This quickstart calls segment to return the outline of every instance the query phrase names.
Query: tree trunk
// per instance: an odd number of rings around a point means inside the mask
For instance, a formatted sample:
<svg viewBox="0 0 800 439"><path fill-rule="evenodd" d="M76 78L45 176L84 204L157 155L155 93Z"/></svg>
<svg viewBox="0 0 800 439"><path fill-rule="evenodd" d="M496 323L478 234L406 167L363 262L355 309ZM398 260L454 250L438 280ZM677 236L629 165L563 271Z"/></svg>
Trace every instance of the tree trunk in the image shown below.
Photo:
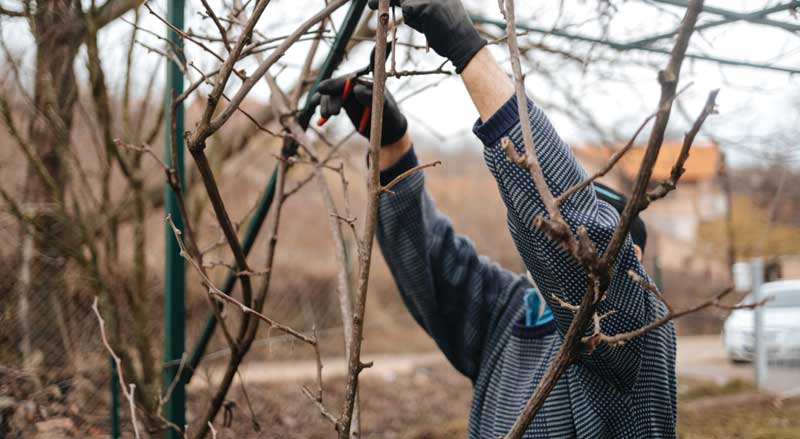
<svg viewBox="0 0 800 439"><path fill-rule="evenodd" d="M61 158L64 149L68 146L72 121L72 109L77 97L77 87L73 66L81 41L81 29L78 25L72 3L68 0L46 0L38 2L33 18L33 29L36 40L36 58L34 82L34 96L35 112L29 124L29 137L35 151L55 183L55 187L50 186L37 175L29 165L25 182L24 196L26 205L32 209L36 226L32 233L33 247L27 268L30 275L28 296L31 304L34 336L34 349L40 349L46 365L62 364L67 359L65 346L55 323L57 314L51 305L62 301L51 299L52 295L62 295L67 293L64 273L67 260L58 249L58 243L68 236L65 232L68 225L64 216L59 213L59 203L63 203L65 183L68 177Z"/></svg>

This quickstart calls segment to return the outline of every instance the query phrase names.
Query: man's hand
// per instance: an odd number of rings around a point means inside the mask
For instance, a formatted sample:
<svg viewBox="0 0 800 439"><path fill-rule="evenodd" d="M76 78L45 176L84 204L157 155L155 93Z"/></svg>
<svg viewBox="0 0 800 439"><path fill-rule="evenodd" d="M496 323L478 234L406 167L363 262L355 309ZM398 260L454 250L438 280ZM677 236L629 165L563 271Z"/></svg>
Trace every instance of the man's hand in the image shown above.
<svg viewBox="0 0 800 439"><path fill-rule="evenodd" d="M358 132L365 137L369 136L371 123L372 83L357 79L345 77L339 77L326 80L321 82L313 99L319 101L321 116L326 119L340 113L343 107ZM385 96L382 134L381 138L382 150L380 156L380 169L387 169L404 155L411 147L410 139L407 133L407 121L390 93L386 91Z"/></svg>
<svg viewBox="0 0 800 439"><path fill-rule="evenodd" d="M488 42L479 35L462 4L461 0L391 0L391 6L401 6L406 24L425 35L430 46L438 54L449 59L454 64L457 73L461 73L475 55ZM373 9L377 8L378 0L369 0L369 6Z"/></svg>
<svg viewBox="0 0 800 439"><path fill-rule="evenodd" d="M321 116L325 119L339 114L343 107L355 128L365 137L369 137L370 129L371 113L370 108L372 101L372 83L358 79L346 77L339 77L326 80L321 82L313 99L319 101ZM382 133L381 140L382 145L388 145L396 142L403 137L407 130L407 121L390 93L386 91L385 96Z"/></svg>
<svg viewBox="0 0 800 439"><path fill-rule="evenodd" d="M507 75L503 72L485 46L487 42L478 34L460 0L391 0L391 6L401 6L406 23L414 29L423 33L426 37L430 46L439 54L448 58L456 66L456 71L460 74L483 121L488 120L514 93L513 85ZM369 7L377 9L378 0L369 0Z"/></svg>

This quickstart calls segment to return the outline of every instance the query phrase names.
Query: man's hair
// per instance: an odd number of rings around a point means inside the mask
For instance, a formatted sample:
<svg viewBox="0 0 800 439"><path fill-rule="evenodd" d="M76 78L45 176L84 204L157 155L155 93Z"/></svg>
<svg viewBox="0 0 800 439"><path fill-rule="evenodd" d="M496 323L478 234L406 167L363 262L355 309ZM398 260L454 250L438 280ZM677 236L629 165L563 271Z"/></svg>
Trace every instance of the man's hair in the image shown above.
<svg viewBox="0 0 800 439"><path fill-rule="evenodd" d="M599 199L605 201L615 208L621 216L627 201L625 196L605 185L597 182L593 182L596 194ZM647 233L645 224L641 218L637 215L633 220L629 232L633 242L641 248L642 252L644 252L647 240Z"/></svg>

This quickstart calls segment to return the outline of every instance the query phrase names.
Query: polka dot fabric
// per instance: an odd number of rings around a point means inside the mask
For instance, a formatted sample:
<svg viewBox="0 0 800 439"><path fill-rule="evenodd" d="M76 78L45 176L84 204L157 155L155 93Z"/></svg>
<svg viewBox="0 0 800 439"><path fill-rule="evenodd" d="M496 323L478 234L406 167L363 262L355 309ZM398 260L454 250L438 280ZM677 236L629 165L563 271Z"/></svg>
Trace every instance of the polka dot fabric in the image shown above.
<svg viewBox="0 0 800 439"><path fill-rule="evenodd" d="M416 173L393 188L395 195L383 194L379 205L378 241L404 300L414 318L429 333L453 365L473 381L474 393L469 426L469 438L496 438L506 433L524 406L560 346L574 314L552 299L553 294L572 304L578 304L586 288L585 270L556 244L532 227L533 220L546 212L528 172L509 162L499 145L502 137L509 136L519 153L524 151L515 98L511 98L488 122L475 125L474 132L485 143L484 157L507 209L507 223L518 252L553 311L555 322L532 328L524 326L523 292L530 286L524 276L511 273L478 254L470 240L455 233L449 220L437 208L425 190L423 173ZM528 438L675 438L675 333L671 323L619 347L600 346L591 354L583 354L559 381L524 436ZM628 238L615 266L613 278L600 312L616 311L601 324L606 335L637 329L666 312L663 305L625 274L631 269L646 277ZM586 177L568 146L561 140L542 111L528 101L537 152L548 186L556 196ZM590 187L571 196L562 206L562 214L573 230L583 224L600 252L607 247L619 218L613 207L597 199ZM385 172L398 173L417 164L413 150L400 163L404 169L390 169Z"/></svg>

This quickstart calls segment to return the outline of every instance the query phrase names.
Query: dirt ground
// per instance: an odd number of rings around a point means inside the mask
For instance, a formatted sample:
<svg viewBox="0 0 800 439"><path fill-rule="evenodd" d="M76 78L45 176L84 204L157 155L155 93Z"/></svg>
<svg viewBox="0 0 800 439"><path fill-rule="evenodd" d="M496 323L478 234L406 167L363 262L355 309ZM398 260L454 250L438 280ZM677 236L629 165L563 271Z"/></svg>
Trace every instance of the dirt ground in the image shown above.
<svg viewBox="0 0 800 439"><path fill-rule="evenodd" d="M364 372L361 391L363 438L407 438L420 437L426 430L456 422L464 425L471 398L471 383L446 364L438 362L430 367L419 367L409 373L372 373L368 370ZM332 424L323 418L314 404L301 394L302 384L316 391L316 384L312 380L304 382L267 384L255 386L248 383L247 389L256 419L266 433L253 431L248 407L236 407L231 429L220 425L218 438L329 438L335 436ZM339 413L339 404L344 388L344 380L340 377L326 381L324 391L325 403L331 413ZM238 401L246 401L241 392L242 387L237 385L232 398ZM190 399L190 410L200 410L197 406L192 405Z"/></svg>
<svg viewBox="0 0 800 439"><path fill-rule="evenodd" d="M471 396L471 384L447 364L440 362L427 367L420 367L409 373L390 374L365 372L361 398L364 411L362 422L364 438L448 439L466 438L467 418ZM689 439L726 439L730 438L767 439L787 439L800 437L800 403L797 399L778 402L773 398L755 393L750 384L744 381L734 380L722 385L699 379L681 379L679 389L679 410L678 437ZM231 429L218 426L218 438L334 438L333 426L322 417L316 407L300 393L302 383L288 384L247 385L254 413L263 432L254 432L247 407L235 407ZM338 410L337 403L343 390L343 378L334 378L325 385L326 406L335 414ZM241 392L241 387L237 386L236 393Z"/></svg>
<svg viewBox="0 0 800 439"><path fill-rule="evenodd" d="M789 400L777 405L772 397L757 394L750 383L753 373L751 365L729 363L719 336L680 336L678 340L677 372L679 376L679 437L707 439L724 438L800 438L800 402ZM373 352L365 354L365 360L374 362L375 366L363 373L362 402L364 406L363 431L365 438L465 438L471 394L471 384L453 369L430 344L426 352L387 353ZM249 362L242 367L241 372L256 419L268 434L253 431L245 396L241 392L241 382L237 382L230 399L237 401L232 428L224 430L219 437L288 438L327 438L333 436L332 426L320 416L314 405L300 394L302 384L315 389L316 364L314 360L297 358L299 351L286 352L273 349L271 354L282 359ZM343 357L324 357L325 404L333 414L338 414L345 370ZM786 394L800 386L800 368L792 368L791 373L771 374L774 394ZM218 382L222 369L212 369L197 377L189 390L199 401L207 382Z"/></svg>
<svg viewBox="0 0 800 439"><path fill-rule="evenodd" d="M412 331L387 333L370 332L364 360L374 362L375 366L362 372L361 390L363 438L368 439L452 439L465 437L472 390L470 382L451 367L429 339ZM776 402L776 397L756 394L749 380L753 375L750 365L733 365L727 361L718 336L680 336L678 340L679 410L678 437L688 439L779 439L800 438L800 400L795 392L786 392L800 386L800 368L794 368L791 374L778 375L784 400ZM303 385L316 392L316 364L307 348L296 344L273 342L255 346L252 358L245 362L228 396L227 408L216 418L217 439L252 438L316 439L336 437L333 427L301 392ZM45 416L52 422L66 422L73 425L62 428L55 424L51 426L54 430L70 430L71 434L54 436L48 432L22 437L41 439L88 437L109 438L108 409L99 404L91 408L86 400L69 410ZM194 430L209 398L208 383L216 384L227 356L221 355L208 360L197 372L188 389L187 419ZM323 351L324 404L331 413L338 416L344 387L344 359L338 351ZM124 408L120 411L125 439L133 438L128 414ZM106 386L99 384L97 397L106 395ZM377 348L388 345L395 347L391 353Z"/></svg>

